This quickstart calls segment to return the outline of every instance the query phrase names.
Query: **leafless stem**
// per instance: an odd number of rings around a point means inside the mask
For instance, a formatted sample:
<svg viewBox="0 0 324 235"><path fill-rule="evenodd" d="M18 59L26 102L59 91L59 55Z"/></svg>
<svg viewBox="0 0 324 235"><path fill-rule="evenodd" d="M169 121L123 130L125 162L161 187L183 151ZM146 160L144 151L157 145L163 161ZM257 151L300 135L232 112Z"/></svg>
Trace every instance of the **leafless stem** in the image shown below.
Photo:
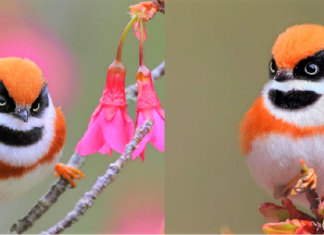
<svg viewBox="0 0 324 235"><path fill-rule="evenodd" d="M165 0L156 0L160 7L159 10L161 13L165 14Z"/></svg>
<svg viewBox="0 0 324 235"><path fill-rule="evenodd" d="M16 234L20 234L24 232L30 228L34 223L37 220L57 201L60 195L64 193L69 184L64 178L60 177L51 185L49 189L37 202L30 210L27 214L17 221L11 228L9 233ZM86 156L84 157L75 152L71 157L68 163L68 165L78 169L84 164ZM137 84L132 84L125 89L126 94L127 98L127 103L128 105L137 99ZM152 77L153 81L160 79L164 74L165 69L164 68L164 61L152 71Z"/></svg>
<svg viewBox="0 0 324 235"><path fill-rule="evenodd" d="M318 208L321 202L317 192L316 189L310 189L305 192L306 197L310 204L310 209L312 212L316 217L318 221L323 222L323 216L318 213Z"/></svg>
<svg viewBox="0 0 324 235"><path fill-rule="evenodd" d="M43 195L31 209L23 218L19 220L11 227L10 232L16 234L20 234L25 231L32 226L34 222L42 216L57 200L60 195L64 193L69 184L64 178L61 177L55 181L50 187L48 191ZM82 166L86 158L82 156L75 152L72 156L67 165L76 168L78 168Z"/></svg>
<svg viewBox="0 0 324 235"><path fill-rule="evenodd" d="M83 197L77 202L74 209L68 213L64 219L59 222L54 226L47 231L41 233L44 234L58 234L62 232L80 219L82 215L86 213L89 208L91 208L94 202L99 195L109 184L113 182L124 165L132 158L131 154L136 148L139 143L152 129L154 121L153 120L149 121L146 121L143 126L139 127L130 143L126 146L124 152L114 163L110 164L108 169L104 175L98 178L96 182L93 186L91 190L85 193Z"/></svg>

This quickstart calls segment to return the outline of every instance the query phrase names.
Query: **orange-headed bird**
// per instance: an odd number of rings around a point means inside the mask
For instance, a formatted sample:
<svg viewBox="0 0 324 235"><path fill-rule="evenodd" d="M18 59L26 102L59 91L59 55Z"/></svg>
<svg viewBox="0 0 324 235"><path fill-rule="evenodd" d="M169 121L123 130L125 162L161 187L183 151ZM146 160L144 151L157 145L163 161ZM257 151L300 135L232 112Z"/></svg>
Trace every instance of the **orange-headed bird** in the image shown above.
<svg viewBox="0 0 324 235"><path fill-rule="evenodd" d="M304 24L290 27L277 38L272 49L272 56L269 66L269 80L265 85L260 95L246 114L240 125L241 137L241 148L251 173L259 185L275 198L287 197L293 188L300 173L300 159L303 159L308 166L314 168L317 175L317 189L321 197L324 192L324 66L324 27L319 25ZM305 206L309 205L304 194L290 197L292 200Z"/></svg>
<svg viewBox="0 0 324 235"><path fill-rule="evenodd" d="M42 72L35 63L27 59L11 57L0 59L0 203L6 200L14 198L30 189L30 188L44 179L47 174L56 170L56 174L65 177L74 187L75 183L72 179L84 175L77 170L59 163L57 163L61 157L66 135L66 126L64 117L60 109L54 107L47 88L47 83L43 76Z"/></svg>

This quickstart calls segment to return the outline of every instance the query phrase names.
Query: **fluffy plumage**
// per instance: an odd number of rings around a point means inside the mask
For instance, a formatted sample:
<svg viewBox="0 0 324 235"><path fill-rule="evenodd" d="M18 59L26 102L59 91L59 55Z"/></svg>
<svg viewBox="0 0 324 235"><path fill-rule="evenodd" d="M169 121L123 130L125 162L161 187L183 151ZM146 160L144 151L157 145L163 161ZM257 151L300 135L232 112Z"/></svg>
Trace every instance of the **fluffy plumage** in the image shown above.
<svg viewBox="0 0 324 235"><path fill-rule="evenodd" d="M41 90L46 82L44 78L42 72L35 63L29 60L15 57L11 57L7 58L0 58L0 80L2 80L11 97L15 100L18 105L31 105L37 98Z"/></svg>
<svg viewBox="0 0 324 235"><path fill-rule="evenodd" d="M267 97L260 96L255 102L250 110L246 113L244 118L240 125L241 131L241 147L243 154L247 155L252 149L252 144L254 140L259 139L267 138L269 134L280 134L295 139L305 137L309 137L320 134L324 134L324 98L322 97L316 106L310 107L309 110L298 110L294 111L288 110L282 110L276 107L270 102L269 102ZM311 124L306 126L305 124Z"/></svg>
<svg viewBox="0 0 324 235"><path fill-rule="evenodd" d="M289 28L283 33L278 37L272 49L272 53L278 67L281 68L287 68L292 69L296 66L298 62L307 57L313 55L318 51L324 49L324 27L319 25L305 24L293 26Z"/></svg>
<svg viewBox="0 0 324 235"><path fill-rule="evenodd" d="M15 58L0 58L0 96L6 100L6 104L0 106L0 140L0 202L14 197L26 191L36 184L43 180L47 174L54 171L54 167L60 158L65 141L66 133L65 119L60 109L54 107L46 86L46 82L41 71L36 64L27 59ZM26 122L16 114L18 108L25 108L28 115L28 122Z"/></svg>
<svg viewBox="0 0 324 235"><path fill-rule="evenodd" d="M322 55L324 48L324 26L304 24L290 27L277 38L272 50L273 58L276 64L276 71L270 71L270 80L264 87L260 95L253 104L251 108L245 115L240 125L241 143L241 150L246 157L246 161L251 173L259 184L270 194L276 198L280 197L282 190L300 171L300 159L304 159L308 166L314 168L318 176L318 190L321 196L324 192L324 79L323 75L324 61ZM313 75L305 72L306 66L310 63L316 66L321 71ZM290 198L295 201L307 206L307 201L304 195ZM285 79L275 80L276 74L287 76Z"/></svg>

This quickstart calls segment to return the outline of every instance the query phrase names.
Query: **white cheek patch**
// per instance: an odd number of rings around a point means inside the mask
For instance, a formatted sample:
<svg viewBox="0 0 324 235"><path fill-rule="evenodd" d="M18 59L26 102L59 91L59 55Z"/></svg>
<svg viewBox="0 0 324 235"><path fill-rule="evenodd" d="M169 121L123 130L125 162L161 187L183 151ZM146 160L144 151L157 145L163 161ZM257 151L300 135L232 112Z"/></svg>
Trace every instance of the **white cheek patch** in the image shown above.
<svg viewBox="0 0 324 235"><path fill-rule="evenodd" d="M40 127L44 125L45 123L45 119L40 119L32 116L28 117L28 121L27 123L22 120L19 119L14 117L10 114L2 113L0 113L0 125L8 127L12 129L26 131L30 130L34 127ZM45 114L44 112L44 116L45 118Z"/></svg>
<svg viewBox="0 0 324 235"><path fill-rule="evenodd" d="M0 158L2 162L8 163L14 166L27 166L31 165L35 163L47 153L50 147L54 137L54 123L56 116L56 112L51 100L49 100L49 105L44 111L43 115L39 121L34 121L35 126L30 125L30 129L36 126L43 126L43 136L41 140L34 144L26 147L22 147L10 146L0 143ZM18 130L18 128L11 123L10 128ZM21 122L25 124L29 124L29 122L27 123Z"/></svg>
<svg viewBox="0 0 324 235"><path fill-rule="evenodd" d="M265 85L263 90L262 95L264 99L264 104L267 109L271 114L277 118L289 123L294 124L300 127L322 126L324 123L324 81L316 82L311 82L299 80L295 80L282 83L272 80ZM315 103L309 106L299 109L292 110L288 109L284 109L276 106L270 101L268 97L268 92L272 89L279 90L285 92L292 90L304 90L313 91L319 94L323 94Z"/></svg>
<svg viewBox="0 0 324 235"><path fill-rule="evenodd" d="M263 92L269 91L271 89L279 90L285 92L293 90L302 90L313 91L319 94L324 94L324 80L321 80L317 82L313 82L302 80L294 80L283 82L278 82L274 80L270 80L263 88Z"/></svg>

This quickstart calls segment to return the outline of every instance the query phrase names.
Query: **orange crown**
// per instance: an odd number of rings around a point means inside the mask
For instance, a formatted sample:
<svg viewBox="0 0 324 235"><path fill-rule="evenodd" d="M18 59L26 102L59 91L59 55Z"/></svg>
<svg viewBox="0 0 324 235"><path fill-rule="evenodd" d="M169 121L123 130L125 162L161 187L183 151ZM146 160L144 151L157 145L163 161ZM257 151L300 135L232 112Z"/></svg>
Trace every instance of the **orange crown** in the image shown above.
<svg viewBox="0 0 324 235"><path fill-rule="evenodd" d="M296 25L289 28L278 37L272 49L272 53L275 60L278 68L284 68L293 69L297 65L299 61L313 55L318 51L324 49L324 27L319 25L304 24L302 25Z"/></svg>
<svg viewBox="0 0 324 235"><path fill-rule="evenodd" d="M43 76L42 72L35 63L27 59L24 59L12 57L6 58L0 58L0 79L4 84L8 91L10 96L13 98L18 105L31 105L37 98L41 90L46 82Z"/></svg>

